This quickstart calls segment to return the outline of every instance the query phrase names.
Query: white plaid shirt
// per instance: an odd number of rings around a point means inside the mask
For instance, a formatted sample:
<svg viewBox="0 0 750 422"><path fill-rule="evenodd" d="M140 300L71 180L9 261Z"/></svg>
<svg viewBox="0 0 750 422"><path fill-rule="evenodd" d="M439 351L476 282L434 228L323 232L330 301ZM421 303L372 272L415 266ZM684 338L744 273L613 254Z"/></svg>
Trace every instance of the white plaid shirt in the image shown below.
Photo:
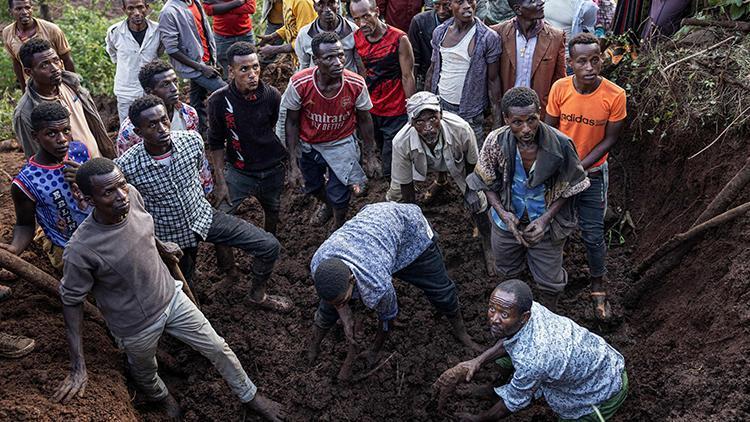
<svg viewBox="0 0 750 422"><path fill-rule="evenodd" d="M204 196L199 175L199 171L205 159L204 143L199 134L193 131L171 131L172 142L171 161L168 165L160 164L145 150L143 142L127 150L116 162L129 183L136 187L142 195L147 210L154 218L156 236L162 241L176 242L182 248L195 247L199 243L196 234L205 239L212 223L213 209Z"/></svg>

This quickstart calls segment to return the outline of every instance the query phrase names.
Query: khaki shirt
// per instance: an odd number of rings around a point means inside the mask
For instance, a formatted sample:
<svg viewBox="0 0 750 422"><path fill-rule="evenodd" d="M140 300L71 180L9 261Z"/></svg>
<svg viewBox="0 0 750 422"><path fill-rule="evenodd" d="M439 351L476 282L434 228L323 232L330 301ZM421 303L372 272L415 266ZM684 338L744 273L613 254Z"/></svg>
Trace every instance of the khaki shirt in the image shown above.
<svg viewBox="0 0 750 422"><path fill-rule="evenodd" d="M429 171L442 171L447 170L462 192L466 190L465 175L466 164L476 164L478 157L478 149L474 132L466 121L457 115L443 110L441 122L441 143L440 150L436 150L437 154L432 154L420 139L416 129L409 124L405 125L396 135L393 140L392 167L391 171L392 187L411 183L415 181L425 181Z"/></svg>
<svg viewBox="0 0 750 422"><path fill-rule="evenodd" d="M55 24L42 19L33 18L37 28L35 35L28 39L37 37L48 40L52 45L53 49L57 52L58 56L62 56L71 51L70 46L62 30ZM22 45L29 39L22 40L17 36L16 27L16 22L6 26L2 32L2 39L4 46L11 56L20 63L20 59L18 54Z"/></svg>

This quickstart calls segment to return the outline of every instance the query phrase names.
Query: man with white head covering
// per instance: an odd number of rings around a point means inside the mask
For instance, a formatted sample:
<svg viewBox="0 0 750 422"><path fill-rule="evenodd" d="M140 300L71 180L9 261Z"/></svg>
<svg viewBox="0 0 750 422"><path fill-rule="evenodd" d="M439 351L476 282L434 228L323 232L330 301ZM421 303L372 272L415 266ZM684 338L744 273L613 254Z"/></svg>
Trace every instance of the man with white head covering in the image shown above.
<svg viewBox="0 0 750 422"><path fill-rule="evenodd" d="M438 172L437 177L424 196L424 203L428 204L448 183L449 175L464 196L467 207L471 208L474 203L478 204L478 209L484 209L486 202L485 193L467 189L466 175L471 174L477 161L478 155L477 143L474 132L470 125L458 115L441 109L439 96L423 90L408 98L406 106L409 122L394 136L391 169L391 184L385 198L389 200L416 204L414 181L425 181L429 172ZM480 213L475 219L480 232L486 235L486 256L491 259L490 235L488 219ZM494 273L491 261L488 265L488 271Z"/></svg>

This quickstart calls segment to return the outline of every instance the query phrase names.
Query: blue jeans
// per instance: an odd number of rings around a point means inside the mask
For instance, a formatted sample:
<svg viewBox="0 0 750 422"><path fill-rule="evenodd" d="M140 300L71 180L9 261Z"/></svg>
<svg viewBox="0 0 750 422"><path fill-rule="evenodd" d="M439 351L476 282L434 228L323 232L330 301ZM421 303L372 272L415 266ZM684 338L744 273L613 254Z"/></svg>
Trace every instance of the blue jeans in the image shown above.
<svg viewBox="0 0 750 422"><path fill-rule="evenodd" d="M226 54L230 47L235 43L241 41L249 42L254 45L255 41L252 30L246 34L234 36L223 36L215 33L215 36L217 59L223 70L223 76L226 80L228 76L228 61Z"/></svg>
<svg viewBox="0 0 750 422"><path fill-rule="evenodd" d="M479 113L479 114L468 119L464 119L471 127L475 134L476 139L479 150L481 150L485 138L484 129L484 117L483 113ZM441 98L440 101L441 108L442 110L451 112L457 115L459 110L459 105L456 105L449 103Z"/></svg>
<svg viewBox="0 0 750 422"><path fill-rule="evenodd" d="M602 277L607 273L606 264L607 247L604 238L604 218L607 207L608 175L608 163L605 162L597 172L587 174L591 183L590 187L576 196L575 204L578 215L578 223L582 233L582 237L586 250L588 264L591 277Z"/></svg>
<svg viewBox="0 0 750 422"><path fill-rule="evenodd" d="M189 96L190 100L190 105L195 108L199 118L199 132L205 139L205 135L207 126L207 111L205 102L209 95L215 91L227 85L225 81L219 77L208 78L202 75L192 79L190 79L190 92Z"/></svg>
<svg viewBox="0 0 750 422"><path fill-rule="evenodd" d="M393 277L412 285L422 291L428 300L440 313L449 317L456 317L459 312L459 301L455 284L448 275L442 255L434 238L433 243L416 259L406 267L394 273ZM338 313L335 307L321 300L315 315L315 325L324 329L328 329L334 326L338 318Z"/></svg>
<svg viewBox="0 0 750 422"><path fill-rule="evenodd" d="M305 186L305 193L310 194L321 190L325 188L327 200L334 209L344 209L348 207L351 194L349 187L339 180L334 172L330 167L321 154L312 148L309 152L302 152L299 161L299 167L303 177ZM328 176L328 182L325 181L326 171Z"/></svg>

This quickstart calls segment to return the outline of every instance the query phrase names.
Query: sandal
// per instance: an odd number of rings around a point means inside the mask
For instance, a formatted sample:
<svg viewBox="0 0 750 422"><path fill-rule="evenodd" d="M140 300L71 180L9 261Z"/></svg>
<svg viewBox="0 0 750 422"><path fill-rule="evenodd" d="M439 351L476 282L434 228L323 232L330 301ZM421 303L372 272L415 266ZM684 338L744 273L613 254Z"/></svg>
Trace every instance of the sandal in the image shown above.
<svg viewBox="0 0 750 422"><path fill-rule="evenodd" d="M612 317L612 313L610 304L607 298L607 292L591 292L590 294L594 308L594 313L597 320L603 321L607 321Z"/></svg>
<svg viewBox="0 0 750 422"><path fill-rule="evenodd" d="M293 308L293 302L289 299L283 296L275 295L266 295L263 301L258 302L254 300L248 296L247 300L253 305L264 309L282 313L286 313L290 312Z"/></svg>

